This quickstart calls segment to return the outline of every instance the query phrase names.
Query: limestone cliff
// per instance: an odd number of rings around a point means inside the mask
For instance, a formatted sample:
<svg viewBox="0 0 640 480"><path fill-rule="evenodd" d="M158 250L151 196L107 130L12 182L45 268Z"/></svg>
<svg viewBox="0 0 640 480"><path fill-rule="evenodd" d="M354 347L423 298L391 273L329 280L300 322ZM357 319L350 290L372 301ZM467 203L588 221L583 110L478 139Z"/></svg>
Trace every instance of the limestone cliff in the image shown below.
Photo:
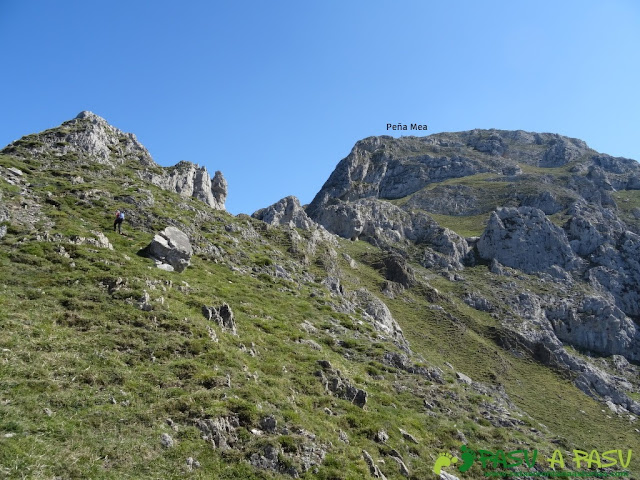
<svg viewBox="0 0 640 480"><path fill-rule="evenodd" d="M640 209L633 209L640 201L640 165L634 160L614 157L591 150L584 141L553 134L494 130L475 130L467 132L445 133L422 137L370 137L358 142L336 168L306 210L310 218L341 237L364 240L384 248L401 250L413 256L413 261L464 283L466 268L488 264L490 272L505 279L496 283L509 285L509 278L532 278L523 283L550 282L556 286L553 294L538 296L512 285L490 296L468 296L464 301L480 309L490 309L505 327L502 339L509 345L514 339L544 362L582 373L576 382L583 391L608 398L630 411L640 411L640 405L625 394L623 388L593 365L587 364L563 347L569 346L600 355L619 355L636 362L640 348L640 232ZM465 238L455 232L472 224L476 234ZM498 313L492 302L511 306L509 312ZM462 273L451 275L452 268Z"/></svg>

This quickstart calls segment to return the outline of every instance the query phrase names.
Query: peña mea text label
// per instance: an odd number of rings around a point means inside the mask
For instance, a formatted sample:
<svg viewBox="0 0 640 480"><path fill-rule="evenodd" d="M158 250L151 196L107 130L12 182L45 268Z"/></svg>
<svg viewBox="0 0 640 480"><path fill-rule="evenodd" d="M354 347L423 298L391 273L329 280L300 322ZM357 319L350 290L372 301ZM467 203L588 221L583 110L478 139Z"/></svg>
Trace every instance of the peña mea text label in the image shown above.
<svg viewBox="0 0 640 480"><path fill-rule="evenodd" d="M387 123L386 126L386 130L415 130L424 131L428 130L428 126L426 124L422 124L412 123L408 125L400 123L395 124Z"/></svg>

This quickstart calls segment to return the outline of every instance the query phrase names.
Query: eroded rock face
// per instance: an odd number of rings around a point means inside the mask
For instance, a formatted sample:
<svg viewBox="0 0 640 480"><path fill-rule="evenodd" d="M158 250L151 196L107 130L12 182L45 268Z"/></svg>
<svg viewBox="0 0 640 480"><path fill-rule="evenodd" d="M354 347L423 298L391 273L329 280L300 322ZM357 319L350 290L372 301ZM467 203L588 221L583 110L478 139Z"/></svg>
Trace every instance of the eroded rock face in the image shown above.
<svg viewBox="0 0 640 480"><path fill-rule="evenodd" d="M568 211L570 218L564 227L572 248L579 256L587 256L591 254L599 247L605 243L616 244L618 238L627 230L626 225L618 219L614 212L597 205L588 204L584 201L580 201L573 204Z"/></svg>
<svg viewBox="0 0 640 480"><path fill-rule="evenodd" d="M211 192L214 199L217 203L217 206L211 205L215 208L222 210L226 209L225 208L225 203L228 192L228 184L221 171L216 171L212 180L211 181Z"/></svg>
<svg viewBox="0 0 640 480"><path fill-rule="evenodd" d="M546 309L546 316L552 324L557 337L561 340L575 346L594 352L610 355L615 354L624 355L631 360L640 360L640 335L633 321L624 315L622 311L613 304L603 298L590 296L583 299L577 307L565 299Z"/></svg>
<svg viewBox="0 0 640 480"><path fill-rule="evenodd" d="M488 172L500 175L517 175L521 170L519 163L547 167L559 167L580 158L592 151L583 141L554 134L496 130L474 130L465 132L435 134L427 137L409 137L395 138L387 136L371 137L358 141L347 157L342 160L309 206L308 213L315 220L319 210L337 200L348 202L364 198L392 199L406 197L433 183ZM458 208L450 203L446 208Z"/></svg>
<svg viewBox="0 0 640 480"><path fill-rule="evenodd" d="M527 273L548 272L555 276L557 272L551 268L555 266L571 271L580 265L580 261L571 248L563 230L549 221L541 210L529 207L500 208L493 213L484 232L477 243L477 247L480 257L487 260L495 259L503 265L521 270Z"/></svg>
<svg viewBox="0 0 640 480"><path fill-rule="evenodd" d="M339 370L334 370L328 360L322 360L318 362L322 369L315 374L321 378L326 390L331 392L337 397L348 401L361 408L365 407L367 400L367 392L353 385L351 381L344 377Z"/></svg>
<svg viewBox="0 0 640 480"><path fill-rule="evenodd" d="M408 241L427 245L447 258L443 263L455 268L460 268L464 258L470 250L466 240L448 229L442 227L426 214L407 212L389 202L372 199L362 199L351 202L337 202L327 206L319 211L315 220L322 225L329 231L345 238L366 240L376 245L392 245L399 242Z"/></svg>
<svg viewBox="0 0 640 480"><path fill-rule="evenodd" d="M605 295L612 295L617 305L625 314L635 317L640 316L640 236L627 230L626 226L611 210L595 205L589 205L584 202L576 202L569 211L572 216L565 226L571 247L574 251L588 260L592 267L587 272L586 277L595 290Z"/></svg>
<svg viewBox="0 0 640 480"><path fill-rule="evenodd" d="M608 399L626 410L638 414L640 410L640 404L629 397L627 393L632 388L626 380L611 375L582 359L569 353L563 346L560 336L565 341L578 345L582 344L597 348L596 352L605 355L610 355L622 350L628 358L637 358L640 342L635 326L627 319L621 318L620 312L601 298L586 297L582 300L580 308L573 307L569 302L553 298L543 299L531 293L522 293L507 302L523 322L517 325L509 324L500 336L499 341L505 349L517 349L523 347L535 358L545 364L569 370L576 374L575 385L592 397Z"/></svg>
<svg viewBox="0 0 640 480"><path fill-rule="evenodd" d="M547 215L555 214L563 209L563 204L558 201L555 195L547 191L545 191L535 195L523 195L519 197L521 206L526 206L535 208L540 210Z"/></svg>
<svg viewBox="0 0 640 480"><path fill-rule="evenodd" d="M393 317L390 311L386 305L374 295L365 288L361 288L351 294L354 303L360 307L364 312L363 318L369 319L376 329L382 332L401 344L407 344L400 327Z"/></svg>
<svg viewBox="0 0 640 480"><path fill-rule="evenodd" d="M237 328L233 312L231 308L227 303L223 303L222 305L215 307L202 306L202 314L209 320L213 320L215 322L222 328L235 335L237 334Z"/></svg>
<svg viewBox="0 0 640 480"><path fill-rule="evenodd" d="M201 431L204 440L210 442L215 449L226 450L233 448L238 441L236 430L240 425L238 417L231 416L225 417L202 419L197 419L196 424L197 428Z"/></svg>
<svg viewBox="0 0 640 480"><path fill-rule="evenodd" d="M542 167L558 167L564 165L581 156L587 149L587 145L582 141L575 139L571 139L557 135L556 136L557 138L553 140L551 144L545 152L543 157L539 164Z"/></svg>
<svg viewBox="0 0 640 480"><path fill-rule="evenodd" d="M145 254L156 261L159 267L163 266L170 266L173 271L182 272L190 263L190 259L193 253L191 244L187 235L176 227L170 226L155 235L153 241L145 248Z"/></svg>
<svg viewBox="0 0 640 480"><path fill-rule="evenodd" d="M201 167L190 162L182 161L176 165L165 169L159 173L155 173L155 171L141 171L140 174L144 179L166 190L175 192L185 197L192 197L200 200L211 207L218 210L224 210L227 193L227 183L220 171L217 171L213 179L211 179L208 172L205 167Z"/></svg>
<svg viewBox="0 0 640 480"><path fill-rule="evenodd" d="M252 217L263 221L272 225L284 225L293 228L299 228L308 230L317 225L314 221L310 219L300 204L299 200L294 196L289 196L282 199L269 207L261 209L253 213Z"/></svg>
<svg viewBox="0 0 640 480"><path fill-rule="evenodd" d="M432 213L448 215L475 215L483 212L484 209L479 205L478 198L478 193L473 188L463 185L438 185L433 188L423 190L411 196L407 203L407 207L423 209Z"/></svg>
<svg viewBox="0 0 640 480"><path fill-rule="evenodd" d="M308 211L314 220L318 209L326 205L332 198L347 201L370 197L387 198L401 198L417 191L428 184L451 178L466 176L483 171L487 171L487 167L478 161L460 156L447 157L442 155L416 154L414 148L423 148L430 140L410 137L401 139L385 136L367 138L357 142L349 155L341 161L310 205Z"/></svg>

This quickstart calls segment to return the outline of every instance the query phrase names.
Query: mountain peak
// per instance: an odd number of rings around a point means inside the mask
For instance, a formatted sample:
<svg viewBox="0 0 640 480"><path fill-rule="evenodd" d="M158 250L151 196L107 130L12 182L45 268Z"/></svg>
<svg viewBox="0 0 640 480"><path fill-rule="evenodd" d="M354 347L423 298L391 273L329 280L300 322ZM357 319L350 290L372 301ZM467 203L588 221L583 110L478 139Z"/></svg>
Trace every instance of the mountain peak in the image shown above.
<svg viewBox="0 0 640 480"><path fill-rule="evenodd" d="M22 157L34 157L45 166L63 161L69 164L82 165L98 163L110 167L127 164L137 170L137 176L163 189L176 192L184 197L195 197L216 210L224 210L227 193L227 182L218 170L212 178L205 168L191 162L183 161L172 167L163 168L156 164L147 150L132 133L127 133L113 126L100 116L85 110L72 119L64 122L59 126L40 133L25 136L4 148L1 153Z"/></svg>
<svg viewBox="0 0 640 480"><path fill-rule="evenodd" d="M111 125L103 118L89 111L82 111L73 119L63 122L60 126L35 134L28 135L12 143L2 150L3 153L34 156L48 163L52 158L83 163L88 162L114 166L132 160L144 166L157 166L146 148L139 142L134 134L124 132Z"/></svg>
<svg viewBox="0 0 640 480"><path fill-rule="evenodd" d="M92 112L87 110L84 110L79 113L75 118L76 119L92 119L101 120L105 122L107 121L104 118L99 116Z"/></svg>

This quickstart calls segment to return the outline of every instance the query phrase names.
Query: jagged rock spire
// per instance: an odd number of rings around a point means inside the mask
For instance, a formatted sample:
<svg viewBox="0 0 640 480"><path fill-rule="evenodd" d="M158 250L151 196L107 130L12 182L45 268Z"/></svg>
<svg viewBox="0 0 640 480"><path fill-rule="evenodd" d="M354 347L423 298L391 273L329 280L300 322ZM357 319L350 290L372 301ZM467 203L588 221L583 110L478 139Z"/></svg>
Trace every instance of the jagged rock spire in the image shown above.
<svg viewBox="0 0 640 480"><path fill-rule="evenodd" d="M140 177L166 190L173 191L185 197L192 197L200 200L215 209L220 210L225 210L225 203L227 195L227 182L220 171L217 170L212 180L206 168L187 161L182 161L174 166L163 169L161 173L154 171L145 170L140 172Z"/></svg>

